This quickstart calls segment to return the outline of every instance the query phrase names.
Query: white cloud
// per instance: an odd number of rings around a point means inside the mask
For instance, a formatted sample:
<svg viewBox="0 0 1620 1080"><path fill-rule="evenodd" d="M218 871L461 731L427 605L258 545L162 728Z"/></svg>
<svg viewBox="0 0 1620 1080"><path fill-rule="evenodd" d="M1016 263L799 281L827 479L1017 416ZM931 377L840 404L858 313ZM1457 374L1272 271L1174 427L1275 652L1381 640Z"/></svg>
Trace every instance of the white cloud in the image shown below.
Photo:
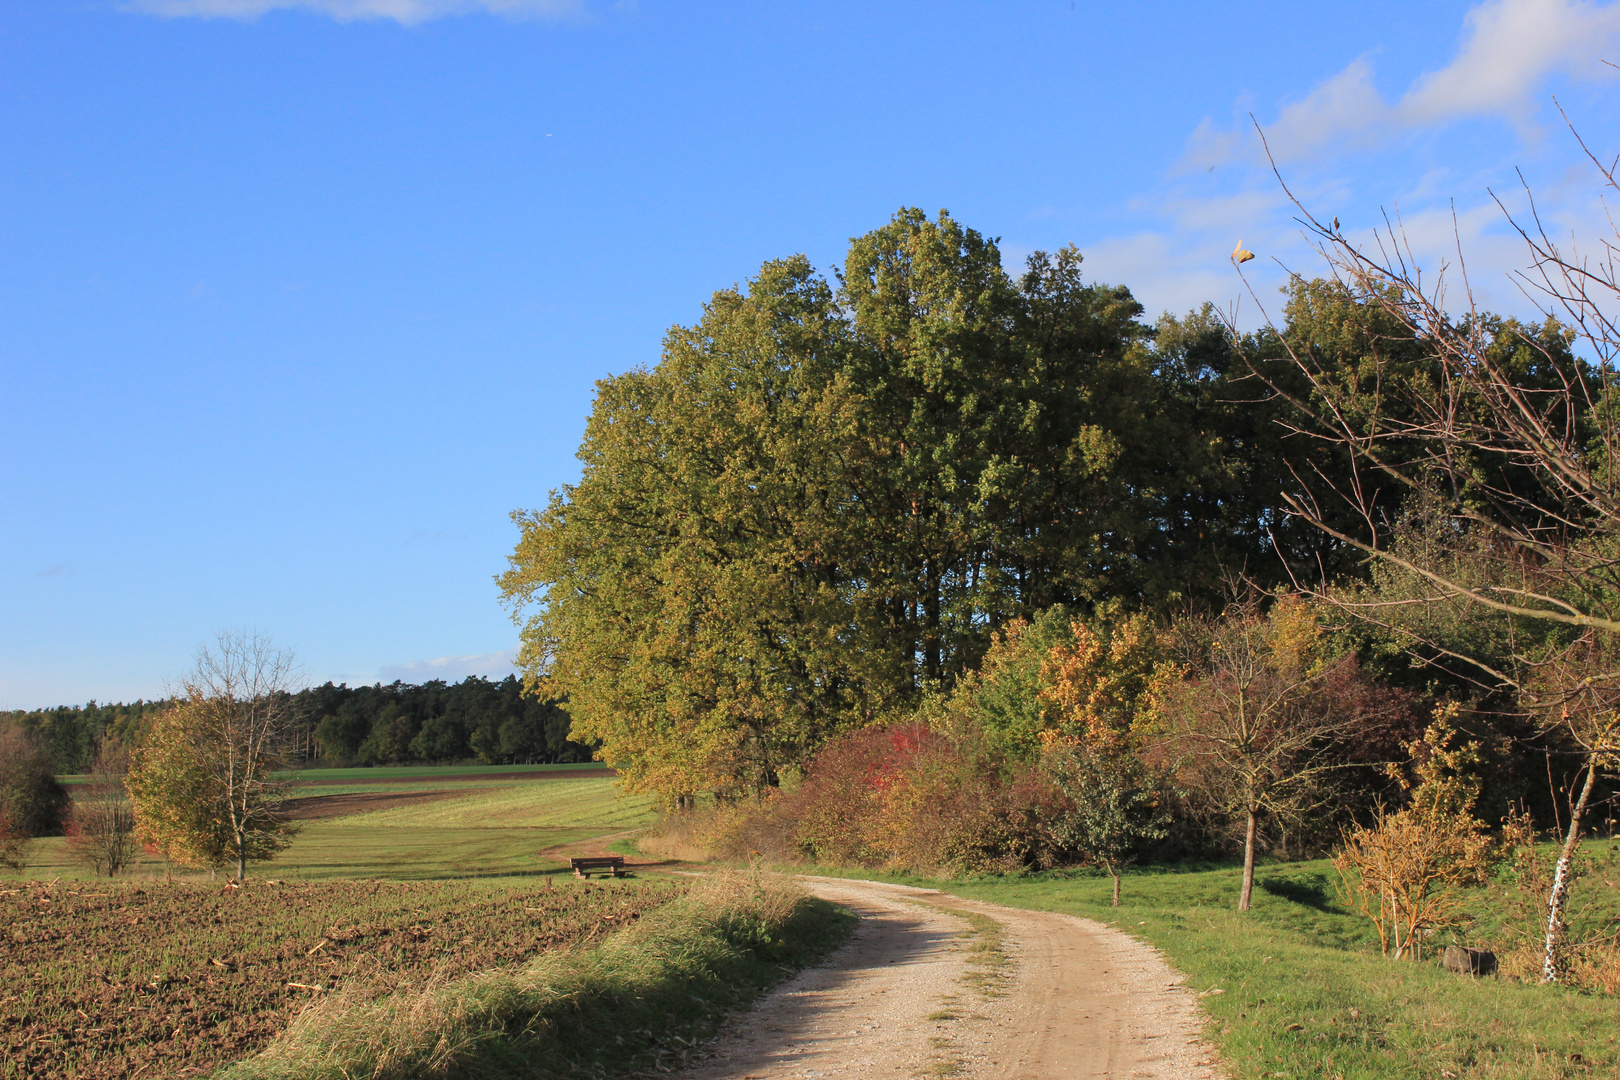
<svg viewBox="0 0 1620 1080"><path fill-rule="evenodd" d="M1545 77L1558 70L1588 80L1610 70L1600 62L1620 37L1620 4L1601 5L1569 0L1497 0L1472 9L1466 17L1465 39L1457 56L1445 68L1419 77L1397 107L1402 121L1409 126L1422 126L1472 115L1500 115L1523 123Z"/></svg>
<svg viewBox="0 0 1620 1080"><path fill-rule="evenodd" d="M446 16L483 12L513 19L560 19L581 16L584 12L583 0L125 0L125 10L164 17L185 17L255 19L274 10L306 10L344 22L363 20L390 19L408 25Z"/></svg>
<svg viewBox="0 0 1620 1080"><path fill-rule="evenodd" d="M383 667L378 670L378 680L384 684L399 681L409 683L420 683L437 679L452 683L474 675L500 680L515 671L514 663L518 650L514 648L493 653L449 656Z"/></svg>
<svg viewBox="0 0 1620 1080"><path fill-rule="evenodd" d="M1419 76L1396 102L1387 101L1375 86L1373 64L1363 56L1313 88L1304 98L1284 106L1274 120L1262 122L1271 154L1279 164L1330 159L1386 142L1414 130L1434 130L1469 117L1495 116L1526 129L1545 82L1554 73L1587 80L1611 77L1615 72L1601 61L1620 47L1620 3L1598 4L1577 0L1486 0L1467 14L1460 47L1448 65ZM1258 152L1258 143L1248 130L1225 130L1206 120L1189 138L1179 168L1188 172L1223 164Z"/></svg>
<svg viewBox="0 0 1620 1080"><path fill-rule="evenodd" d="M1224 245L1210 235L1188 236L1184 234L1146 231L1134 235L1108 238L1091 244L1084 249L1086 276L1093 281L1128 286L1145 308L1149 322L1165 311L1179 314L1198 308L1202 303L1235 296L1239 284L1225 255L1231 244Z"/></svg>
<svg viewBox="0 0 1620 1080"><path fill-rule="evenodd" d="M1344 150L1366 145L1388 126L1389 109L1373 84L1372 66L1365 58L1354 61L1339 73L1320 84L1305 98L1284 108L1274 123L1266 126L1267 139L1277 160L1296 160L1319 153L1325 148Z"/></svg>
<svg viewBox="0 0 1620 1080"><path fill-rule="evenodd" d="M1426 284L1437 284L1444 265L1448 308L1458 313L1469 305L1462 272L1479 308L1534 318L1536 310L1514 279L1532 258L1489 192L1494 190L1522 223L1531 223L1522 182L1535 190L1540 221L1564 244L1616 236L1599 196L1599 178L1573 140L1541 142L1535 120L1545 118L1553 79L1598 81L1617 74L1601 61L1620 58L1620 3L1588 0L1485 0L1467 12L1454 49L1394 95L1379 92L1371 57L1357 58L1262 120L1267 142L1293 193L1323 222L1340 216L1347 237L1373 251L1387 214L1401 236L1401 252L1422 268ZM1129 209L1143 220L1136 230L1083 245L1094 276L1129 284L1150 310L1184 311L1205 299L1237 307L1241 325L1257 326L1256 298L1280 320L1278 289L1293 271L1309 277L1327 273L1247 124L1225 127L1206 119L1190 134L1167 186L1136 200ZM1458 122L1479 117L1499 118L1510 125L1485 137L1440 144L1431 138ZM1260 257L1242 268L1246 286L1227 257L1237 239ZM1438 165L1433 150L1445 146Z"/></svg>

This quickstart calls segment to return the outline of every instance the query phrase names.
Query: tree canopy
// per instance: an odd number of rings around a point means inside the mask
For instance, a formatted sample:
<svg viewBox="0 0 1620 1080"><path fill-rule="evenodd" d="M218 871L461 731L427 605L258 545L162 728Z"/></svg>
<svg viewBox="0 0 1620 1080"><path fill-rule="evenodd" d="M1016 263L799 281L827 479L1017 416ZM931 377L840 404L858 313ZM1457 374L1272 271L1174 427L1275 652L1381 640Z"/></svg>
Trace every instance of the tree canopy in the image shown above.
<svg viewBox="0 0 1620 1080"><path fill-rule="evenodd" d="M836 284L818 275L802 255L766 263L745 288L717 291L694 326L670 329L659 364L601 381L580 452L583 474L542 509L514 514L522 536L499 585L523 627L521 666L532 683L567 701L576 737L595 741L635 788L675 795L701 790L734 794L769 787L835 732L905 711L931 690L947 691L982 659L996 628L1062 603L1083 612L1120 597L1147 611L1217 601L1223 568L1272 578L1283 569L1266 550L1286 453L1281 431L1243 412L1256 392L1234 382L1232 343L1209 311L1149 327L1128 289L1083 281L1078 250L1032 254L1017 280L1005 272L997 244L949 217L907 209L852 243Z"/></svg>

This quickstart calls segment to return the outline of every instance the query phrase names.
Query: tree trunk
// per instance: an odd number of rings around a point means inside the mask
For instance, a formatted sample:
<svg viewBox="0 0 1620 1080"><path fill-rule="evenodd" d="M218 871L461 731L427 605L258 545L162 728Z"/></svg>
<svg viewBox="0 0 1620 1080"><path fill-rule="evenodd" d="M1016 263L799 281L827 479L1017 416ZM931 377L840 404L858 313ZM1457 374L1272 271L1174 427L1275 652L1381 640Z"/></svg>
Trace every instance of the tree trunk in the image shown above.
<svg viewBox="0 0 1620 1080"><path fill-rule="evenodd" d="M1121 881L1119 873L1111 866L1107 868L1112 878L1112 907L1118 907L1120 902Z"/></svg>
<svg viewBox="0 0 1620 1080"><path fill-rule="evenodd" d="M1244 862L1242 883L1238 908L1240 912L1250 911L1254 873L1255 845L1257 830L1257 812L1251 807L1248 812L1244 851Z"/></svg>
<svg viewBox="0 0 1620 1080"><path fill-rule="evenodd" d="M1587 776L1578 800L1573 808L1565 839L1556 865L1553 883L1548 902L1548 916L1544 946L1543 983L1557 983L1561 964L1560 954L1565 931L1564 914L1570 883L1570 866L1579 841L1584 812L1595 782L1596 757L1588 757Z"/></svg>
<svg viewBox="0 0 1620 1080"><path fill-rule="evenodd" d="M246 861L245 850L245 838L240 835L237 838L236 848L237 846L236 873L235 880L239 882L245 880Z"/></svg>

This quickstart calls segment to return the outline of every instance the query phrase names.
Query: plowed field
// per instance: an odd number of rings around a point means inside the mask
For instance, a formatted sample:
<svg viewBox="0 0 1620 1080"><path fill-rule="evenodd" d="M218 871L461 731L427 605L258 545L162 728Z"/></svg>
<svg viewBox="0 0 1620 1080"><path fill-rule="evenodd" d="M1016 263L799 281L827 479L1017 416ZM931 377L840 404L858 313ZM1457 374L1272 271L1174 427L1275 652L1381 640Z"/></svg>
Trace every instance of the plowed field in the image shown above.
<svg viewBox="0 0 1620 1080"><path fill-rule="evenodd" d="M26 883L0 890L0 1076L76 1080L196 1076L251 1053L288 1023L307 1002L351 978L386 987L514 964L547 949L583 943L625 925L683 890L670 882L563 883L517 887L466 882L387 883L381 882L282 883L250 880L241 890L200 884Z"/></svg>

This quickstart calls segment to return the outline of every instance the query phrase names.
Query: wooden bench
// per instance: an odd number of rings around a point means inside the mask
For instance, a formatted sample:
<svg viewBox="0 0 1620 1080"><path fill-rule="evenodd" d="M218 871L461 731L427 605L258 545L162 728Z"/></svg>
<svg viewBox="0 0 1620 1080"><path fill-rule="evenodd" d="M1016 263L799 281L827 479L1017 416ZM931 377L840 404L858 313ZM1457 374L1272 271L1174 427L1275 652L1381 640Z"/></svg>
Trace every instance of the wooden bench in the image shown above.
<svg viewBox="0 0 1620 1080"><path fill-rule="evenodd" d="M588 878L592 872L600 871L610 873L616 878L623 875L624 860L623 856L574 857L570 859L571 868L576 876Z"/></svg>

